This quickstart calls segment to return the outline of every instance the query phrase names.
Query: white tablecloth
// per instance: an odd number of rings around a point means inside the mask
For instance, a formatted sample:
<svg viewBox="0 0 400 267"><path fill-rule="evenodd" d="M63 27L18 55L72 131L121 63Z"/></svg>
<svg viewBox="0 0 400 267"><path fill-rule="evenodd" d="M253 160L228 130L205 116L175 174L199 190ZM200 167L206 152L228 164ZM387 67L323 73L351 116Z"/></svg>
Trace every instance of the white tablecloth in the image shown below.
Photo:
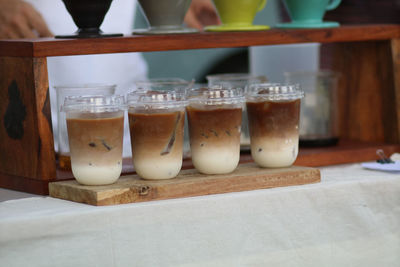
<svg viewBox="0 0 400 267"><path fill-rule="evenodd" d="M197 197L104 207L97 207L46 197L33 197L0 202L0 266L236 266L379 266L400 266L400 173L388 173L366 170L357 164L322 168L322 182L317 184Z"/></svg>

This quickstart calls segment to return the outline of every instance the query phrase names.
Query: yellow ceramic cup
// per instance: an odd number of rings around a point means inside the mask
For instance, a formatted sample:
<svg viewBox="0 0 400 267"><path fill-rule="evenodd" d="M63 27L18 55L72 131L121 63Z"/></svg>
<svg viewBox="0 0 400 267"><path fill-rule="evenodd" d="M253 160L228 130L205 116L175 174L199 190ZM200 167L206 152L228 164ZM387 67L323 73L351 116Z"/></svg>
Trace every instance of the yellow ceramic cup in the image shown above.
<svg viewBox="0 0 400 267"><path fill-rule="evenodd" d="M234 27L239 26L248 26L252 25L254 19L257 13L265 7L267 0L213 0L215 6L222 23L225 26L229 26Z"/></svg>

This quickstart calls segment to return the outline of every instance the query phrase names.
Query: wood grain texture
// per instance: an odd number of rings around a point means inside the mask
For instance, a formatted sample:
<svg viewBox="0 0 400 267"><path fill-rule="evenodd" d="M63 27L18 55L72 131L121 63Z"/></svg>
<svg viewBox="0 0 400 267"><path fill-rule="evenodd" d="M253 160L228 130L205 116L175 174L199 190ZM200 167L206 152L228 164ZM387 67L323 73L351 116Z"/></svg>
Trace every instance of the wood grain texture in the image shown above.
<svg viewBox="0 0 400 267"><path fill-rule="evenodd" d="M34 179L43 180L55 179L56 171L49 102L46 58L22 58L0 57L0 168L0 173Z"/></svg>
<svg viewBox="0 0 400 267"><path fill-rule="evenodd" d="M73 55L98 54L112 53L162 51L191 49L210 48L241 47L247 46L268 45L300 43L317 42L324 43L373 40L388 40L394 38L400 38L400 25L392 24L361 25L343 26L338 28L322 29L301 29L291 30L273 29L265 31L243 32L225 32L213 33L207 32L192 34L158 35L154 36L130 36L111 38L89 39L56 39L52 38L15 40L0 40L0 56L16 56L21 57L25 56L38 57Z"/></svg>
<svg viewBox="0 0 400 267"><path fill-rule="evenodd" d="M395 112L397 116L397 123L398 141L396 142L400 143L400 39L392 39L391 42L391 47L393 64L394 86L394 91L395 97L394 95L395 103Z"/></svg>
<svg viewBox="0 0 400 267"><path fill-rule="evenodd" d="M396 105L395 86L393 72L394 71L391 50L391 41L371 41L369 42L360 42L340 43L325 45L325 52L329 51L330 57L328 65L332 69L339 72L341 75L338 91L338 106L340 125L340 136L345 139L376 142L399 143L398 119L396 109Z"/></svg>
<svg viewBox="0 0 400 267"><path fill-rule="evenodd" d="M340 5L336 9L326 12L324 19L326 21L336 21L342 24L352 24L356 23L360 24L383 23L400 23L400 6L398 0L347 0L341 1Z"/></svg>
<svg viewBox="0 0 400 267"><path fill-rule="evenodd" d="M300 148L299 155L294 165L298 165L312 167L316 167L334 165L356 163L379 160L379 158L376 154L377 149L382 149L386 155L390 156L394 153L400 153L400 144L366 143L357 141L341 140L338 146L314 148Z"/></svg>
<svg viewBox="0 0 400 267"><path fill-rule="evenodd" d="M66 179L44 180L34 179L20 176L16 176L3 173L0 173L0 187L3 188L19 191L33 194L42 195L49 195L48 185L50 181L57 181L68 180ZM67 179L69 180L74 179L71 172L71 178Z"/></svg>
<svg viewBox="0 0 400 267"><path fill-rule="evenodd" d="M275 169L265 169L257 167L253 162L248 164L241 164L233 173L224 175L203 175L194 170L184 170L174 179L155 181L150 181L142 180L136 175L122 177L114 184L106 186L87 186L79 185L75 180L70 181L50 183L49 188L50 196L88 204L100 206L168 199L243 191L284 186L297 185L320 182L320 173L318 169L294 166L289 168Z"/></svg>

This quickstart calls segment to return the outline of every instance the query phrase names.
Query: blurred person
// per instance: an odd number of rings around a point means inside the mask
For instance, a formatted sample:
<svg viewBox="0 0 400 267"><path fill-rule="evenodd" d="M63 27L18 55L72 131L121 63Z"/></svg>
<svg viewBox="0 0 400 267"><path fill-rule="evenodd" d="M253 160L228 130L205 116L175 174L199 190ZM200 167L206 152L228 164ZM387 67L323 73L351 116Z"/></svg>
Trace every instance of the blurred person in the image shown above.
<svg viewBox="0 0 400 267"><path fill-rule="evenodd" d="M135 81L147 79L147 65L140 53L116 53L114 54L88 55L53 57L47 57L52 118L55 148L58 149L57 130L57 100L54 86L61 85L76 85L96 83L117 84L116 93L124 95L133 85ZM47 37L51 37L55 34L72 34L78 29L61 0L0 0L0 39L11 39ZM137 0L113 0L100 28L106 33L117 33L130 34L132 30ZM220 23L211 0L193 0L185 18L185 23L189 26L201 30L204 26ZM124 157L131 156L131 150L129 139L129 134L125 133Z"/></svg>

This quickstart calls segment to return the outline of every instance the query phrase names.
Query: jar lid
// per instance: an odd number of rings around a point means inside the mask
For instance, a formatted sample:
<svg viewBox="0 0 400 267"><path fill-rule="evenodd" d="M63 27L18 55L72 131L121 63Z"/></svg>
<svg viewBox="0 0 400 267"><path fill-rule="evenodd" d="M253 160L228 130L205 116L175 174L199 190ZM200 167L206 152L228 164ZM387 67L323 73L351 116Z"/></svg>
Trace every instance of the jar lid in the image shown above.
<svg viewBox="0 0 400 267"><path fill-rule="evenodd" d="M304 93L301 89L299 85L287 85L273 84L268 83L264 84L256 84L250 85L246 93L247 100L253 100L262 99L276 101L294 100L299 99L304 97Z"/></svg>
<svg viewBox="0 0 400 267"><path fill-rule="evenodd" d="M64 103L62 107L62 111L69 112L88 112L92 113L107 112L113 112L126 109L125 101L123 96L119 95L103 96L105 95L99 95L97 96L67 96L64 101Z"/></svg>

